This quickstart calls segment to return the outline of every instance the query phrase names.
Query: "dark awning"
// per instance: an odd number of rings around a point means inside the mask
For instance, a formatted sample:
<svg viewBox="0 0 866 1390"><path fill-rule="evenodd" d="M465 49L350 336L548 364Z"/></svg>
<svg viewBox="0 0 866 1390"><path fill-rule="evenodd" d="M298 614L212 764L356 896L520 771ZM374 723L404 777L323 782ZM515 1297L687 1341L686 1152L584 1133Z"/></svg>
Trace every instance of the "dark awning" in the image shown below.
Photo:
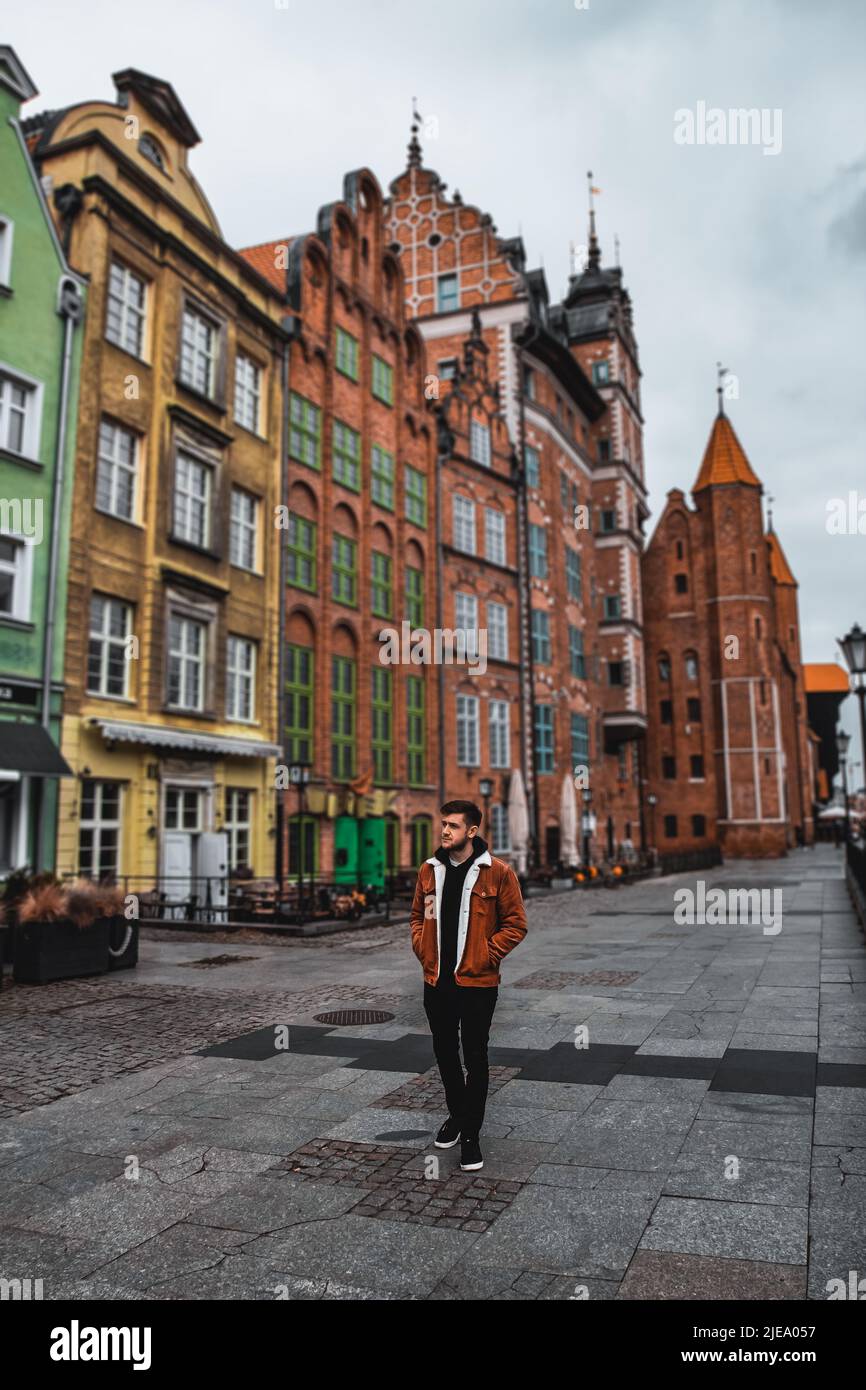
<svg viewBox="0 0 866 1390"><path fill-rule="evenodd" d="M72 771L43 725L31 722L0 720L0 770L12 771L31 776L72 776Z"/></svg>

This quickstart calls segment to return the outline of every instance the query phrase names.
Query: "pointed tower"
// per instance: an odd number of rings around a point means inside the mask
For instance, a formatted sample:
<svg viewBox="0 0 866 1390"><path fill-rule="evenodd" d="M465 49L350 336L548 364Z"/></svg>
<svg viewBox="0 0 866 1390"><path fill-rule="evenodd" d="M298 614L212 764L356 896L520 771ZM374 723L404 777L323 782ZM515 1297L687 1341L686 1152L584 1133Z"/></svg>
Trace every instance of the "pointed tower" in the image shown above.
<svg viewBox="0 0 866 1390"><path fill-rule="evenodd" d="M719 405L693 491L700 554L703 558L703 599L716 737L714 743L719 839L726 855L769 856L785 853L789 841L787 829L786 758L782 733L779 656L776 644L774 582L771 573L771 550L765 538L761 500L763 489L724 410L720 389Z"/></svg>

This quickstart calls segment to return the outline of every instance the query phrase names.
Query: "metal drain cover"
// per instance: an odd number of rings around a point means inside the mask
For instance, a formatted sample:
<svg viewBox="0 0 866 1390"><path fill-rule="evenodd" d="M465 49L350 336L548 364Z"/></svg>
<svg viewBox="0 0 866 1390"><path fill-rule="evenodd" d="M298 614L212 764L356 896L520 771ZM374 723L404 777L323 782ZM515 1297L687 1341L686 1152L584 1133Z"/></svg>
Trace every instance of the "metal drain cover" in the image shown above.
<svg viewBox="0 0 866 1390"><path fill-rule="evenodd" d="M314 1015L317 1022L339 1026L353 1026L375 1024L391 1021L395 1015L386 1011L367 1009L342 1009Z"/></svg>

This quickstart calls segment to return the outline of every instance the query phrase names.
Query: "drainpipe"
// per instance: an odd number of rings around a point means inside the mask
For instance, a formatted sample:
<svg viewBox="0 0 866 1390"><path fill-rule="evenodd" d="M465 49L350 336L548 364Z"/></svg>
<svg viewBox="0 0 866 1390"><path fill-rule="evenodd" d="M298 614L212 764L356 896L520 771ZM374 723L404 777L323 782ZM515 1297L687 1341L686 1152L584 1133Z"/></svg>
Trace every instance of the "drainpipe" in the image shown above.
<svg viewBox="0 0 866 1390"><path fill-rule="evenodd" d="M436 620L441 624L443 617L443 588L442 515L442 473L445 464L453 452L454 436L447 423L442 406L436 412L437 438L436 473L436 508L435 531L436 559ZM439 806L446 801L445 780L446 751L445 746L445 675L444 662L439 662L438 678L439 717L438 721L439 787Z"/></svg>
<svg viewBox="0 0 866 1390"><path fill-rule="evenodd" d="M62 518L67 436L68 432L72 350L75 330L83 317L84 305L79 288L70 278L62 277L59 287L57 311L63 322L63 344L54 473L51 503L51 533L47 584L42 666L41 721L46 730L50 730L53 657L57 607L57 582ZM42 779L37 779L35 860L37 869L43 864L45 827L41 813Z"/></svg>
<svg viewBox="0 0 866 1390"><path fill-rule="evenodd" d="M517 459L518 489L518 571L520 666L525 675L522 681L521 704L523 719L523 735L521 743L526 773L525 778L532 842L527 860L527 869L537 867L540 855L537 798L537 756L535 744L533 713L534 691L534 670L531 639L529 635L531 620L531 591L529 557L528 497L525 482L524 454L526 434L523 385L525 361L523 349L516 345L519 410L519 435ZM530 750L526 754L527 736Z"/></svg>
<svg viewBox="0 0 866 1390"><path fill-rule="evenodd" d="M283 765L287 762L284 739L285 725L285 681L287 629L286 620L287 547L280 538L279 573L278 648L278 680L277 705L279 727L276 742L281 746ZM281 494L277 505L288 505L289 480L288 463L289 421L289 366L290 348L288 342L282 345L281 374L282 402L281 439ZM283 792L275 787L276 807L276 877L278 888L278 899L282 901L285 827L285 809ZM299 825L299 845L301 840L301 830Z"/></svg>

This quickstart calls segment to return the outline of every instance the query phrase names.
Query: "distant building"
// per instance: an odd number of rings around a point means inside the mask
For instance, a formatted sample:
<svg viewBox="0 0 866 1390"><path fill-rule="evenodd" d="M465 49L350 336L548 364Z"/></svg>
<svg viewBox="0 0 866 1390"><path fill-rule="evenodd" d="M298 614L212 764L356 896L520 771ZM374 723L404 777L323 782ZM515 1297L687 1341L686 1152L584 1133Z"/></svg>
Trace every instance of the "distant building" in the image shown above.
<svg viewBox="0 0 866 1390"><path fill-rule="evenodd" d="M840 769L836 737L840 706L850 692L850 678L848 672L834 663L806 663L803 668L809 727L813 738L816 756L815 800L826 805L832 798L834 781Z"/></svg>
<svg viewBox="0 0 866 1390"><path fill-rule="evenodd" d="M642 561L646 623L649 729L647 744L647 788L658 799L653 811L655 844L662 853L720 845L726 856L778 856L799 842L812 842L815 772L808 730L795 581L771 522L765 531L761 501L763 489L722 407L720 392L719 409L693 490L693 508L679 489L671 490Z"/></svg>
<svg viewBox="0 0 866 1390"><path fill-rule="evenodd" d="M277 741L279 538L276 519L282 456L283 303L271 285L223 241L217 220L187 163L200 137L170 84L130 68L115 75L116 101L88 101L30 118L23 125L72 265L89 278L69 559L63 753L77 775L62 787L58 856L61 872L127 878L133 890L159 885L167 901L201 898L228 870L272 876L276 859L274 777Z"/></svg>
<svg viewBox="0 0 866 1390"><path fill-rule="evenodd" d="M289 299L291 347L288 369L288 458L283 500L290 510L285 560L282 731L287 766L307 764L308 783L289 786L282 794L287 833L284 868L289 875L383 886L386 873L418 863L430 853L438 827L437 676L433 663L414 663L403 631L437 627L436 560L436 495L433 483L435 421L426 403L424 342L406 312L401 266L385 244L381 189L369 170L346 175L341 199L320 210L315 232L247 248L241 254Z"/></svg>
<svg viewBox="0 0 866 1390"><path fill-rule="evenodd" d="M517 647L509 646L509 690L518 678L507 739L501 733L502 692L494 693L490 675L446 682L444 781L477 794L486 771L494 782L491 811L501 851L548 866L616 854L623 840L641 843L640 744L646 729L640 558L646 516L638 360L630 302L619 267L603 268L592 217L588 250L562 304L550 304L543 271L528 271L521 238L500 239L490 215L448 193L438 174L424 167L414 128L406 168L391 184L386 219L388 242L403 267L407 308L425 337L432 390L444 402L463 361L467 339L497 389L495 407L478 402L471 412L469 440L457 435L455 456L439 461L457 527L443 517L443 544L468 552L462 515L479 519L473 563L453 556L463 613L489 624L488 595L502 589ZM500 509L507 491L502 457L493 446L501 419L516 457L510 505L519 535L506 537L505 572L480 528L487 508ZM532 844L504 847L509 802L525 788ZM488 750L511 748L510 763L489 762Z"/></svg>
<svg viewBox="0 0 866 1390"><path fill-rule="evenodd" d="M37 91L13 49L0 46L0 875L19 867L54 868L59 777L72 787L70 768L60 753L70 509L74 478L85 281L69 266L23 137L20 109Z"/></svg>

